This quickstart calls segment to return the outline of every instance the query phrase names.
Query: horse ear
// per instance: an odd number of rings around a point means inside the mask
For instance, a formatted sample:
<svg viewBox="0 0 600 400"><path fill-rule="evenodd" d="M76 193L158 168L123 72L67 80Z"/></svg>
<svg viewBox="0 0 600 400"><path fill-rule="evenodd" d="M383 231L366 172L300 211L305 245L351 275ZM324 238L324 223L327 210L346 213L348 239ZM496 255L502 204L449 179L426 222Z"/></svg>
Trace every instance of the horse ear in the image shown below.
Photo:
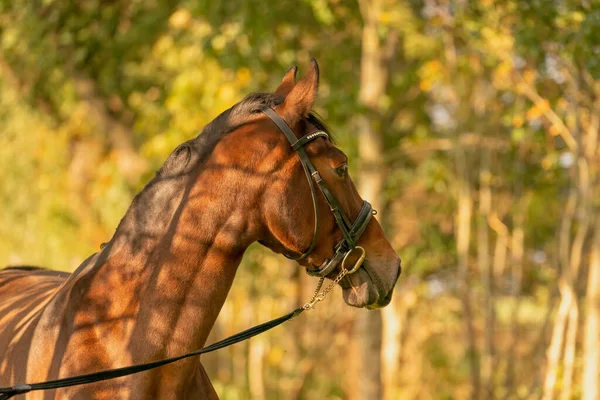
<svg viewBox="0 0 600 400"><path fill-rule="evenodd" d="M296 80L297 66L294 66L288 70L282 80L279 86L274 93L280 96L285 98L290 92L296 84Z"/></svg>
<svg viewBox="0 0 600 400"><path fill-rule="evenodd" d="M287 122L293 125L300 119L308 116L316 98L319 82L319 69L316 60L312 57L310 68L306 74L292 89L286 97L281 108L281 112Z"/></svg>

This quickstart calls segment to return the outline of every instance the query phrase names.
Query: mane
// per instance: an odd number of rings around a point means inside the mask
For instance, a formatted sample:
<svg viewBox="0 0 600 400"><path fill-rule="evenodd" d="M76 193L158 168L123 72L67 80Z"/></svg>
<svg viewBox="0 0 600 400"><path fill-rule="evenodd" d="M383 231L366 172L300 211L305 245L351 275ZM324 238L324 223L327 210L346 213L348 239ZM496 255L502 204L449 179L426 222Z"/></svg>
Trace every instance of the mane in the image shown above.
<svg viewBox="0 0 600 400"><path fill-rule="evenodd" d="M244 98L243 100L223 112L203 128L197 137L182 144L174 150L158 172L156 177L160 177L170 172L171 167L169 160L172 156L182 146L191 146L197 154L197 163L202 163L213 150L220 140L226 135L248 122L250 115L259 113L265 107L274 107L282 103L283 98L270 93L252 93Z"/></svg>
<svg viewBox="0 0 600 400"><path fill-rule="evenodd" d="M159 229L162 224L167 224L177 206L173 201L175 194L182 192L187 182L186 178L192 170L198 171L209 157L221 139L241 126L254 120L253 115L259 114L266 107L275 107L283 102L283 96L268 93L251 93L241 101L223 112L203 128L198 136L179 145L169 156L154 178L135 196L128 210L117 228L117 232L123 228L138 231L142 227L146 229ZM328 127L316 113L312 112L305 120L319 129L331 134ZM180 153L187 148L189 157L183 160ZM149 231L144 234L151 235L155 233Z"/></svg>
<svg viewBox="0 0 600 400"><path fill-rule="evenodd" d="M117 227L115 235L122 231L126 237L134 232L136 237L148 237L157 236L162 229L170 223L173 213L177 211L178 204L175 200L178 193L183 193L189 182L189 173L194 170L199 171L222 138L253 119L251 114L257 114L266 106L274 107L282 102L284 98L268 93L254 93L249 95L240 102L223 112L203 128L198 136L179 145L173 151L156 174L134 198L129 208ZM188 158L186 159L180 156L183 150L187 150Z"/></svg>
<svg viewBox="0 0 600 400"><path fill-rule="evenodd" d="M245 97L242 101L222 113L207 125L196 139L206 135L215 135L221 137L243 125L250 115L259 113L264 107L274 107L282 103L284 99L271 93L251 93Z"/></svg>

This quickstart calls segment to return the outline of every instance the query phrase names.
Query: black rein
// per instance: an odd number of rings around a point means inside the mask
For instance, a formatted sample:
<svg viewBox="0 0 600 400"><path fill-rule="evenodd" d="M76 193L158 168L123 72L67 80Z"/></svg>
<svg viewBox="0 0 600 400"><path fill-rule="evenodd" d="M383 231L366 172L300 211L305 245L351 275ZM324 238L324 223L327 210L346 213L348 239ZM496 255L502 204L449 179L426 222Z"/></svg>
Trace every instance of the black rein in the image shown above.
<svg viewBox="0 0 600 400"><path fill-rule="evenodd" d="M25 394L32 391L46 390L55 389L103 381L130 375L163 366L187 358L211 352L237 343L248 339L273 328L301 314L305 309L299 308L285 315L238 333L204 348L183 355L148 363L113 369L82 375L38 383L13 385L12 387L0 388L0 400L5 400L17 395Z"/></svg>

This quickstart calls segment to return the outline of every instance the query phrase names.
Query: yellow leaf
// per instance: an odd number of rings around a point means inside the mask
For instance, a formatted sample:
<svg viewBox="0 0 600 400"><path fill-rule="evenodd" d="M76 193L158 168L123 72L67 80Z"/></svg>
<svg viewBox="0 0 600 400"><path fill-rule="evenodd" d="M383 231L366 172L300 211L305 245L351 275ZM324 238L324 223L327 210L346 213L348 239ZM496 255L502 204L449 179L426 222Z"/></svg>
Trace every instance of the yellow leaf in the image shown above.
<svg viewBox="0 0 600 400"><path fill-rule="evenodd" d="M527 70L523 73L523 77L524 81L530 84L534 82L536 79L537 75L537 71L533 70Z"/></svg>
<svg viewBox="0 0 600 400"><path fill-rule="evenodd" d="M426 80L421 80L419 84L420 89L424 92L429 92L432 88L433 87L432 82L430 79L424 79Z"/></svg>
<svg viewBox="0 0 600 400"><path fill-rule="evenodd" d="M537 103L537 105L539 108L541 113L544 114L549 110L550 110L550 104L548 100L544 99Z"/></svg>
<svg viewBox="0 0 600 400"><path fill-rule="evenodd" d="M544 99L538 102L527 111L526 116L527 120L532 120L538 118L543 115L550 109L550 105L548 101L549 100Z"/></svg>
<svg viewBox="0 0 600 400"><path fill-rule="evenodd" d="M554 162L553 157L549 156L546 156L542 161L541 163L542 167L546 170L550 169L553 166Z"/></svg>
<svg viewBox="0 0 600 400"><path fill-rule="evenodd" d="M214 50L219 51L223 50L227 44L227 40L224 35L217 35L211 40L211 44Z"/></svg>
<svg viewBox="0 0 600 400"><path fill-rule="evenodd" d="M189 11L185 9L178 9L170 16L169 20L169 24L172 28L179 29L183 29L189 26L191 19L191 15Z"/></svg>
<svg viewBox="0 0 600 400"><path fill-rule="evenodd" d="M387 12L383 11L385 12L381 12L378 17L380 23L381 22L383 24L387 24L391 22L392 21L392 17L391 13Z"/></svg>
<svg viewBox="0 0 600 400"><path fill-rule="evenodd" d="M515 117L514 115L512 122L513 126L518 128L522 127L524 123L524 119L522 116L518 115L516 115Z"/></svg>
<svg viewBox="0 0 600 400"><path fill-rule="evenodd" d="M582 12L578 11L576 11L571 14L571 18L575 21L577 22L581 22L585 20L585 16Z"/></svg>

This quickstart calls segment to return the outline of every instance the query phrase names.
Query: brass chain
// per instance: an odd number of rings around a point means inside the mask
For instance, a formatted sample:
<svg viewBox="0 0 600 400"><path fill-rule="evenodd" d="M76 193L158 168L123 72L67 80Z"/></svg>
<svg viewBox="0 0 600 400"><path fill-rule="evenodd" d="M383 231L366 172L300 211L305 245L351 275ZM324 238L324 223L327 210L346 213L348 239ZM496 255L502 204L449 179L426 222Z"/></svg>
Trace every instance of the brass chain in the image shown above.
<svg viewBox="0 0 600 400"><path fill-rule="evenodd" d="M360 246L357 246L346 254L341 264L340 272L334 280L321 292L320 291L324 282L325 277L321 277L311 298L308 302L304 304L302 308L306 310L314 308L317 303L324 300L326 296L346 275L354 273L360 268L365 258L366 253L364 248ZM361 251L361 254L352 269L348 270L345 265L349 255L351 254L353 250L357 250Z"/></svg>
<svg viewBox="0 0 600 400"><path fill-rule="evenodd" d="M302 309L306 310L314 308L317 303L324 300L327 295L333 288L336 285L344 278L348 272L344 267L338 275L323 291L319 293L322 286L325 278L323 277L320 278L316 288L313 295L309 301L303 305Z"/></svg>
<svg viewBox="0 0 600 400"><path fill-rule="evenodd" d="M319 281L310 300L306 303L304 304L303 309L313 308L309 305L309 303L313 305L317 303L315 301L323 284L325 278L324 277L320 277Z"/></svg>

